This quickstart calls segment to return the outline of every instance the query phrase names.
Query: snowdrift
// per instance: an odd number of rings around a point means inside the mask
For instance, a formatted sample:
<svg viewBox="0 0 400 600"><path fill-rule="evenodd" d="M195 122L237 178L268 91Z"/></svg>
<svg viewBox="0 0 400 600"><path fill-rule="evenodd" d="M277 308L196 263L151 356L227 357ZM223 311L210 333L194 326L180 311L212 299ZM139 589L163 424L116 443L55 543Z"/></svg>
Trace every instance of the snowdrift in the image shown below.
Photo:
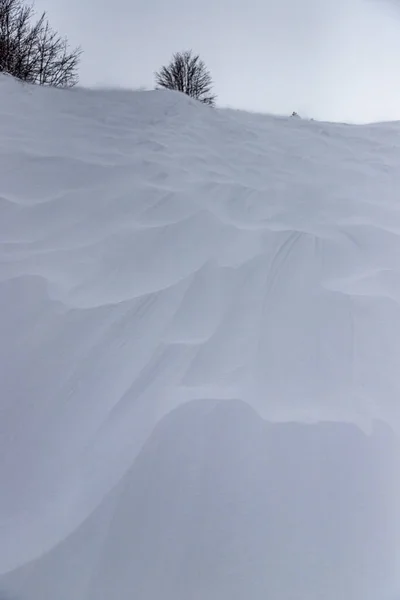
<svg viewBox="0 0 400 600"><path fill-rule="evenodd" d="M4 75L0 82L0 594L18 600L395 600L400 590L400 402L400 125L346 126L209 109L177 93L43 89L24 85Z"/></svg>

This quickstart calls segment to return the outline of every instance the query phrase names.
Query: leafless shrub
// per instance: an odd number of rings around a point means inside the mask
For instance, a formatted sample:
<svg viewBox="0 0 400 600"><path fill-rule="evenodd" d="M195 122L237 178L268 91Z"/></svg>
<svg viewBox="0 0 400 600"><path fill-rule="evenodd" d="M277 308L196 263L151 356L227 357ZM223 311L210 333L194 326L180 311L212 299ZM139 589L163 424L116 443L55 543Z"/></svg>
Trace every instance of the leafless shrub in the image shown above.
<svg viewBox="0 0 400 600"><path fill-rule="evenodd" d="M67 39L62 37L51 28L47 20L45 12L36 20L33 5L25 5L22 0L0 0L0 72L6 72L22 80L43 85L48 85L60 87L73 87L78 81L77 70L81 54L81 48L70 49Z"/></svg>
<svg viewBox="0 0 400 600"><path fill-rule="evenodd" d="M211 93L213 85L212 77L200 57L190 50L188 51L175 53L172 58L168 66L163 66L159 71L155 73L156 85L162 88L179 91L184 93L191 97L196 99L205 104L213 106L215 105L216 96Z"/></svg>

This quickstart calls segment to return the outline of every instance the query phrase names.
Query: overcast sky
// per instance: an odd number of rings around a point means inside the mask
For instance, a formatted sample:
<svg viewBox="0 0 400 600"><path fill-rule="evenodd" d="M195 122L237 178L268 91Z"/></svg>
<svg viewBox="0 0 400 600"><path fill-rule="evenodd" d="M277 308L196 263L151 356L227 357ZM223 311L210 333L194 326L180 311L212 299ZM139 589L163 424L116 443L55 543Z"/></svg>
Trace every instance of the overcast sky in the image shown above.
<svg viewBox="0 0 400 600"><path fill-rule="evenodd" d="M305 116L328 120L361 121L400 119L400 0L36 0L37 9L47 9L50 22L60 33L67 35L71 43L82 45L85 52L80 70L81 84L91 86L153 87L153 71L167 62L174 51L191 48L201 55L212 73L220 105L281 114L290 113L294 110Z"/></svg>

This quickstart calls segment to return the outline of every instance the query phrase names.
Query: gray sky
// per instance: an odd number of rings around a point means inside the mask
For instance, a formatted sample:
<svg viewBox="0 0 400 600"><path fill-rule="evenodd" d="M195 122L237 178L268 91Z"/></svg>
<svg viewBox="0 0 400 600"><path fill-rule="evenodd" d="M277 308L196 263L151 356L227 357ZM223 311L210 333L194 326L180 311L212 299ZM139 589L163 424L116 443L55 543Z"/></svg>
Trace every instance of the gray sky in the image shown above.
<svg viewBox="0 0 400 600"><path fill-rule="evenodd" d="M174 51L190 48L200 53L212 73L220 105L281 114L291 113L294 109L305 116L330 120L359 121L400 119L400 0L36 0L37 9L47 9L50 23L73 44L81 44L85 52L80 71L82 85L94 86L153 87L153 71L167 62Z"/></svg>

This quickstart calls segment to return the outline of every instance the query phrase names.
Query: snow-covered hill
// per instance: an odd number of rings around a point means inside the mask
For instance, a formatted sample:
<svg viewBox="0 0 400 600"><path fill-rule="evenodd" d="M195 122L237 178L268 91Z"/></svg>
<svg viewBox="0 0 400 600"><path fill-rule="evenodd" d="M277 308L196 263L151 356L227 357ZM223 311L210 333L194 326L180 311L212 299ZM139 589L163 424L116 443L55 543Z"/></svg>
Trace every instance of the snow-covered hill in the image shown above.
<svg viewBox="0 0 400 600"><path fill-rule="evenodd" d="M4 76L0 78L0 575L0 593L17 600L391 600L400 590L400 125L346 126L209 109L177 93L45 89L26 86Z"/></svg>

